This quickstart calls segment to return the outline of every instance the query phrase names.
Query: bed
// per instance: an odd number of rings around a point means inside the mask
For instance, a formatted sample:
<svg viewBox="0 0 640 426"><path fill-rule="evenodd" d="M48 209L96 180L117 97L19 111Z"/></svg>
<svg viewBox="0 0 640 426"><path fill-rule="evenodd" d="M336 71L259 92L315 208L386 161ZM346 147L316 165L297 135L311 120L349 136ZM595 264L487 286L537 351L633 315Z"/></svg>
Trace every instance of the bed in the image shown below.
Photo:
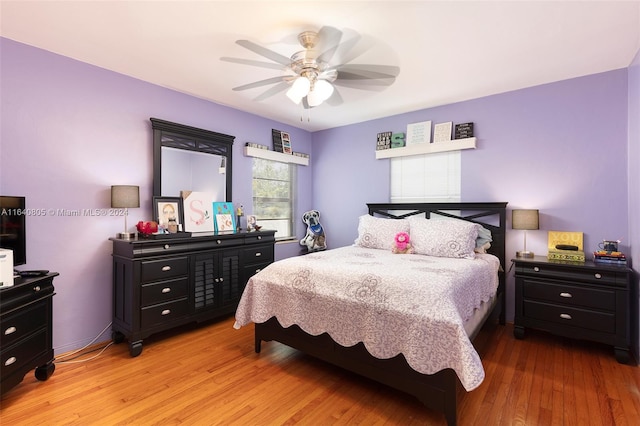
<svg viewBox="0 0 640 426"><path fill-rule="evenodd" d="M271 264L249 280L237 309L235 328L255 322L255 349L259 354L262 341L277 341L343 368L415 396L427 407L443 412L448 424L455 425L457 418L457 391L460 386L467 391L475 389L485 378L480 358L471 342L488 318L497 318L502 325L505 319L505 243L506 203L368 203L368 214L359 218L358 236L353 245L282 260ZM409 230L414 254L393 254L393 233Z"/></svg>

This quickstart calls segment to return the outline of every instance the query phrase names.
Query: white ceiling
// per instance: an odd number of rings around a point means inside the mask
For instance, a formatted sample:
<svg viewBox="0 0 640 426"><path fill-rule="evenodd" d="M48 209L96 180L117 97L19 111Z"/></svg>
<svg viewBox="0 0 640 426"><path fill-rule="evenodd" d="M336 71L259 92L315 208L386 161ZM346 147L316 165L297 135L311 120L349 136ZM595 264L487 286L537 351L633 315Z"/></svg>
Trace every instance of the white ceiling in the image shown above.
<svg viewBox="0 0 640 426"><path fill-rule="evenodd" d="M640 1L374 1L51 1L2 1L0 5L0 31L2 36L165 87L312 131L358 122L629 66L640 46ZM220 61L220 56L269 61L235 43L236 39L247 39L289 57L301 48L295 36L303 30L317 30L323 26L334 26L348 35L357 34L362 37L354 51L365 51L350 63L395 65L400 67L400 73L394 84L382 91L338 88L344 101L340 106L324 105L311 109L309 121L300 106L295 105L281 92L263 101L253 100L271 86L242 91L232 91L233 87L280 75L280 71Z"/></svg>

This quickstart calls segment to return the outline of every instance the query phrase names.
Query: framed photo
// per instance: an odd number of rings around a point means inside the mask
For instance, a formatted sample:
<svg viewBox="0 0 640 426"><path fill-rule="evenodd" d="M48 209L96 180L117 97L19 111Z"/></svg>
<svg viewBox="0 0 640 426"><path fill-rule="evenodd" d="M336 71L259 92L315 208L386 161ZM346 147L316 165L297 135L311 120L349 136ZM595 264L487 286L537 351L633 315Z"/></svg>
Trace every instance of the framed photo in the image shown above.
<svg viewBox="0 0 640 426"><path fill-rule="evenodd" d="M255 215L248 215L247 218L247 230L250 231L256 229L257 221L257 219Z"/></svg>
<svg viewBox="0 0 640 426"><path fill-rule="evenodd" d="M157 220L159 225L167 228L169 220L174 220L178 225L183 224L184 220L182 201L182 199L178 197L165 197L153 196L153 210L154 220Z"/></svg>

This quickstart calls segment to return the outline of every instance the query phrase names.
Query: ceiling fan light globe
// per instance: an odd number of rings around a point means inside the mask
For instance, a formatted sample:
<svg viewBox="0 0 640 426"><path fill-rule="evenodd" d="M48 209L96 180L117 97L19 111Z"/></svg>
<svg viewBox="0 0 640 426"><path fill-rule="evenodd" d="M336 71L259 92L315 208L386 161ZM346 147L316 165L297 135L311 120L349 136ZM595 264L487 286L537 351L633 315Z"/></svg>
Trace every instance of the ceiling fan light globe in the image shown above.
<svg viewBox="0 0 640 426"><path fill-rule="evenodd" d="M319 105L325 100L321 98L316 90L315 90L308 93L307 97L307 101L310 107L314 107Z"/></svg>
<svg viewBox="0 0 640 426"><path fill-rule="evenodd" d="M334 88L332 84L325 80L316 80L314 87L314 93L316 93L316 96L320 97L321 102L328 99L333 94Z"/></svg>
<svg viewBox="0 0 640 426"><path fill-rule="evenodd" d="M305 76L296 78L291 87L287 92L287 95L294 103L297 98L299 103L302 98L308 94L309 90L311 85L309 80Z"/></svg>

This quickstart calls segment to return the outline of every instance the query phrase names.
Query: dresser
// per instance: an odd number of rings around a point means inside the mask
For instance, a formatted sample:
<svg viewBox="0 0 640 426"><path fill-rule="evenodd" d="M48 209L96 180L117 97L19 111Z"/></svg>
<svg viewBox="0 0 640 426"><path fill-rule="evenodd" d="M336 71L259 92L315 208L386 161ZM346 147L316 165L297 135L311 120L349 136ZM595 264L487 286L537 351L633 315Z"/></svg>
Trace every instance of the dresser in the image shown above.
<svg viewBox="0 0 640 426"><path fill-rule="evenodd" d="M2 394L19 384L27 373L35 369L35 378L41 381L47 380L53 373L55 369L52 341L52 301L54 293L53 279L59 273L50 273L41 277L31 278L16 278L13 286L0 289L0 389Z"/></svg>
<svg viewBox="0 0 640 426"><path fill-rule="evenodd" d="M113 239L113 315L112 336L115 343L128 339L131 357L139 356L142 351L143 340L153 334L188 323L205 321L234 313L245 286L250 277L274 261L275 231L243 232L215 235L129 240Z"/></svg>
<svg viewBox="0 0 640 426"><path fill-rule="evenodd" d="M631 269L625 266L598 264L591 261L581 262L553 261L541 256L537 256L531 259L512 259L515 266L515 307L514 334L516 338L524 338L526 327L543 330L566 337L598 342L613 346L616 359L621 363L628 363L630 359L631 339L630 335L632 323L637 323L639 319L631 317L636 310L631 308L636 292L631 286Z"/></svg>

